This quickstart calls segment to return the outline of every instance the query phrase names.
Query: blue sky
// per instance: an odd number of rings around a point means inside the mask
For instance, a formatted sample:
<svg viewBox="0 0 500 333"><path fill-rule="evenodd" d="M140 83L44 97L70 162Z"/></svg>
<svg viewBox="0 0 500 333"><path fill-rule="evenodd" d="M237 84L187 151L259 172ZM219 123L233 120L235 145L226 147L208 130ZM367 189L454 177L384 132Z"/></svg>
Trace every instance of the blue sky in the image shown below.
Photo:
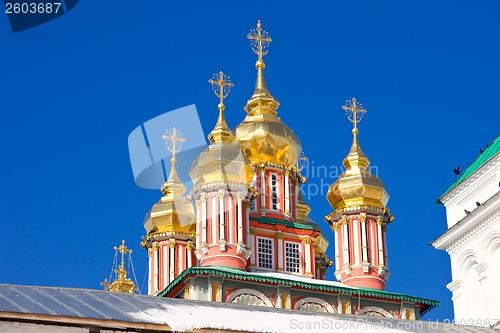
<svg viewBox="0 0 500 333"><path fill-rule="evenodd" d="M227 120L232 129L246 116L243 107L253 91L255 57L245 36L259 18L273 39L266 61L266 77L270 91L281 103L279 116L300 138L311 164L339 168L353 140L342 106L347 98L356 97L368 111L360 126L360 143L391 195L389 206L396 219L388 228L389 268L393 271L386 290L441 300L442 305L427 315L425 319L452 319L451 293L444 287L451 279L448 255L427 245L446 229L445 209L434 202L454 180L453 168L460 165L463 169L477 157L479 150L499 136L500 46L500 3L496 1L350 1L269 3L241 2L106 1L86 0L62 17L37 28L12 34L5 14L0 14L0 98L2 173L0 180L0 259L0 283L100 288L99 282L108 276L114 253L112 247L124 239L132 249L139 285L144 279L147 254L138 244L145 232L142 223L145 214L161 193L135 186L128 155L127 137L134 128L159 114L196 103L204 131L208 133L216 122L218 102L206 80L221 69L230 75L235 85L226 103ZM310 197L311 216L327 230L322 218L331 211L324 194ZM311 184L321 184L321 178L310 177Z"/></svg>

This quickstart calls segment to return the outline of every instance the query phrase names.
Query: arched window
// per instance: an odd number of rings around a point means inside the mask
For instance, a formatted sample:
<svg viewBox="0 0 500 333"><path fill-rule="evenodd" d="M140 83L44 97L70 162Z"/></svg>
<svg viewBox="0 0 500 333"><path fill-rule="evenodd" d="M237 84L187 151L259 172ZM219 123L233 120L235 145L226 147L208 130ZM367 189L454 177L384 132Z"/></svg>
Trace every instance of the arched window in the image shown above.
<svg viewBox="0 0 500 333"><path fill-rule="evenodd" d="M359 310L356 314L357 315L361 315L374 317L393 318L395 317L392 314L385 310L381 308L372 306L368 306Z"/></svg>
<svg viewBox="0 0 500 333"><path fill-rule="evenodd" d="M245 288L241 289L235 291L228 296L226 302L229 303L244 305L261 306L270 307L274 307L270 299L264 294L256 290L252 289Z"/></svg>
<svg viewBox="0 0 500 333"><path fill-rule="evenodd" d="M318 298L311 297L307 297L298 301L294 308L297 310L315 312L337 313L336 312L334 308L333 308L331 304L322 299Z"/></svg>

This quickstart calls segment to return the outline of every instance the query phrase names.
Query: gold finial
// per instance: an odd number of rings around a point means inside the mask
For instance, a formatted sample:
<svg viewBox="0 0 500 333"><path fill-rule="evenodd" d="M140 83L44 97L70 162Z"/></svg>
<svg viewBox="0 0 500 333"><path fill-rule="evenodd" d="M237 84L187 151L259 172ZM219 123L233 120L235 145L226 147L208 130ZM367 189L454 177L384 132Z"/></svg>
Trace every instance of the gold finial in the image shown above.
<svg viewBox="0 0 500 333"><path fill-rule="evenodd" d="M212 78L207 81L212 85L212 88L216 96L220 98L220 102L218 106L219 110L225 110L224 102L224 98L228 96L231 87L234 87L234 84L230 81L230 77L224 74L222 70L217 74L213 74Z"/></svg>
<svg viewBox="0 0 500 333"><path fill-rule="evenodd" d="M224 115L224 108L225 110L224 100L228 95L230 91L230 88L235 85L230 81L230 77L224 74L222 70L217 74L213 74L212 78L207 81L212 85L212 88L216 96L219 97L219 106L218 104L219 114L218 119L215 127L208 136L209 140L213 143L223 141L232 142L234 138L234 135L228 127Z"/></svg>
<svg viewBox="0 0 500 333"><path fill-rule="evenodd" d="M182 133L179 131L174 127L170 130L167 130L165 134L161 137L166 141L167 148L172 154L171 162L174 164L176 161L176 153L178 153L181 149L182 143L187 141L185 140L187 139L182 138Z"/></svg>
<svg viewBox="0 0 500 333"><path fill-rule="evenodd" d="M263 69L265 65L263 61L263 56L267 55L268 50L263 51L268 47L272 40L269 36L268 32L262 30L261 24L260 20L258 20L256 29L251 29L249 34L247 36L251 43L253 52L258 55L258 59L256 65L258 69L261 65Z"/></svg>
<svg viewBox="0 0 500 333"><path fill-rule="evenodd" d="M358 130L357 125L362 119L366 111L359 102L358 103L355 97L350 100L346 100L346 105L342 106L342 109L345 110L348 118L353 124L353 130L352 128L353 137L353 141L350 152L343 162L347 168L353 168L351 167L366 169L369 165L368 158L364 154L361 149L358 142Z"/></svg>
<svg viewBox="0 0 500 333"><path fill-rule="evenodd" d="M183 142L186 142L186 139L181 137L183 133L174 127L170 130L167 129L165 133L162 137L166 141L167 149L172 153L171 162L171 167L169 176L166 182L161 186L161 192L166 196L176 193L181 195L185 192L185 188L179 178L176 171L176 153L180 152Z"/></svg>
<svg viewBox="0 0 500 333"><path fill-rule="evenodd" d="M126 253L131 254L132 250L128 249L125 245L125 241L123 240L121 246L114 246L114 250L120 252L122 256L121 263L118 267L118 269L113 271L117 274L117 279L110 284L105 279L105 282L100 284L106 288L104 283L108 283L108 287L110 291L116 292L129 293L133 293L137 291L135 284L131 280L126 277L127 272L124 266L124 257Z"/></svg>
<svg viewBox="0 0 500 333"><path fill-rule="evenodd" d="M260 20L258 20L256 29L251 29L247 37L250 40L253 52L259 56L256 62L257 76L255 90L251 98L247 103L245 110L249 113L255 114L260 113L266 113L271 115L271 117L275 117L280 103L272 96L267 87L264 75L265 64L263 60L263 56L267 55L268 51L266 49L272 41L268 33L262 29Z"/></svg>
<svg viewBox="0 0 500 333"><path fill-rule="evenodd" d="M353 123L353 129L352 131L355 136L358 132L357 125L357 123L362 122L361 121L363 117L366 112L366 109L363 109L361 104L353 97L351 100L346 100L346 105L345 105L341 107L345 110L349 120Z"/></svg>
<svg viewBox="0 0 500 333"><path fill-rule="evenodd" d="M128 249L125 245L125 241L123 240L122 239L122 244L119 246L114 246L114 250L120 252L122 256L121 263L122 266L124 266L124 257L126 253L132 253L132 250Z"/></svg>

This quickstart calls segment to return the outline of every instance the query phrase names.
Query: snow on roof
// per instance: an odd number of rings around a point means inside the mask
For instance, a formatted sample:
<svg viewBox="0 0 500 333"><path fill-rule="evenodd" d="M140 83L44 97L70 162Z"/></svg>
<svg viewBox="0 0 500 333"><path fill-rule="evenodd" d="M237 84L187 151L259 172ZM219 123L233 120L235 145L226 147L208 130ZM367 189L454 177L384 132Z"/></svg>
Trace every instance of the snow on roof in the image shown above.
<svg viewBox="0 0 500 333"><path fill-rule="evenodd" d="M159 325L149 327L149 331L168 331L166 325L173 331L181 332L198 329L213 330L228 330L238 332L269 332L273 333L290 332L367 332L377 330L381 332L400 333L406 332L437 333L472 332L499 333L499 330L421 321L415 321L310 312L263 307L157 297L109 292L96 290L10 285L0 285L0 331L5 328L6 322L16 323L26 320L27 316L33 315L31 320L40 325L64 325L70 317L72 325L87 323L89 319L98 320L92 325L110 328L123 327L125 321L127 327L144 327L143 324Z"/></svg>
<svg viewBox="0 0 500 333"><path fill-rule="evenodd" d="M324 280L309 278L302 276L293 275L293 274L280 273L269 271L252 271L251 274L259 276L283 279L301 282L312 284L321 285L325 285L342 288L359 289L359 288L351 286L335 281L328 280Z"/></svg>

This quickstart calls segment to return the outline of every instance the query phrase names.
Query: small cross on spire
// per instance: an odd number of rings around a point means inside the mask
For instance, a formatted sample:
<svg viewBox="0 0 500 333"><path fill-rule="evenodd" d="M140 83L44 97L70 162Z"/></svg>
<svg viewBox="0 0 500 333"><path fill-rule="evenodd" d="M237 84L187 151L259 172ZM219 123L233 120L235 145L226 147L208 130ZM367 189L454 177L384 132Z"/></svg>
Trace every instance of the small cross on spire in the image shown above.
<svg viewBox="0 0 500 333"><path fill-rule="evenodd" d="M167 148L172 154L171 162L174 163L176 162L176 158L175 155L181 150L181 146L183 142L186 142L186 139L182 138L182 133L179 131L174 127L170 130L167 130L166 133L162 137L166 142Z"/></svg>
<svg viewBox="0 0 500 333"><path fill-rule="evenodd" d="M351 100L346 100L346 105L345 105L341 107L345 110L349 120L353 123L353 134L358 134L357 123L361 122L361 121L363 117L366 112L366 109L363 109L361 104L357 102L356 98L352 98Z"/></svg>
<svg viewBox="0 0 500 333"><path fill-rule="evenodd" d="M262 57L268 53L268 50L264 51L272 41L272 40L269 36L268 32L262 30L261 24L260 20L258 20L256 29L251 29L247 37L251 42L252 48L254 53L258 55L258 60L262 61Z"/></svg>
<svg viewBox="0 0 500 333"><path fill-rule="evenodd" d="M230 81L230 77L224 74L222 70L217 74L213 74L212 78L207 81L212 85L212 88L216 96L220 97L220 102L218 106L219 110L224 110L225 106L224 105L224 100L228 95L230 91L230 88L235 85Z"/></svg>
<svg viewBox="0 0 500 333"><path fill-rule="evenodd" d="M121 265L123 268L124 266L124 255L127 253L132 253L132 250L128 249L125 245L125 241L123 240L122 239L122 244L119 246L114 246L114 250L120 252L122 256Z"/></svg>

